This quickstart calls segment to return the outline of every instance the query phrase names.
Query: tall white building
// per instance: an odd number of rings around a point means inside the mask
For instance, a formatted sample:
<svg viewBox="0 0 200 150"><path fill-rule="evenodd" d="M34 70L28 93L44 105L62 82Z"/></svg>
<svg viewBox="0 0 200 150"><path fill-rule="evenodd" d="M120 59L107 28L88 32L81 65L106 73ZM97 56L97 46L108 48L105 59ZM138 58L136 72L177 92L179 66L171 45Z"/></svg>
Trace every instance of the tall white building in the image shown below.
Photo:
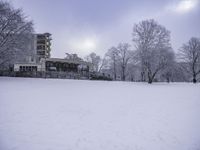
<svg viewBox="0 0 200 150"><path fill-rule="evenodd" d="M41 60L44 59L50 58L51 54L50 55L51 49L51 34L49 33L44 33L42 34L33 34L29 43L27 43L26 47L27 51L30 51L29 55L27 55L25 60L17 62L15 62L14 67L14 71L25 70L33 70L40 71L45 70L45 66L42 66L42 64Z"/></svg>
<svg viewBox="0 0 200 150"><path fill-rule="evenodd" d="M34 39L34 43L36 52L37 60L39 60L40 62L41 58L50 58L51 54L50 55L51 49L51 34L49 33L46 33L42 34L35 34Z"/></svg>

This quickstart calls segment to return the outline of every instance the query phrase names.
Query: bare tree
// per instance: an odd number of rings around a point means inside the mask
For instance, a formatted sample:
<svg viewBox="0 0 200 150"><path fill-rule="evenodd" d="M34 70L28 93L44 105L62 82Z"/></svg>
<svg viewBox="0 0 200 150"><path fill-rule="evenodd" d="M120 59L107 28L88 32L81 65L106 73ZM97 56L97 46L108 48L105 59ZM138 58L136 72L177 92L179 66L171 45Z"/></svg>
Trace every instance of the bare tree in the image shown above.
<svg viewBox="0 0 200 150"><path fill-rule="evenodd" d="M164 69L165 68L172 57L173 56L170 41L170 32L164 27L160 25L155 21L151 19L152 20L147 20L143 21L138 24L134 25L133 32L133 41L135 45L137 52L138 59L140 63L141 71L141 75L144 77L142 78L147 77L148 81L148 83L152 83L154 81L155 77L159 71Z"/></svg>
<svg viewBox="0 0 200 150"><path fill-rule="evenodd" d="M29 34L33 32L33 25L31 21L27 21L21 9L15 9L7 2L0 1L0 65L1 67L6 64L9 64L16 59L23 56L27 51L25 46L30 39L31 39L31 35Z"/></svg>
<svg viewBox="0 0 200 150"><path fill-rule="evenodd" d="M102 61L100 56L99 56L95 53L94 52L90 53L87 57L86 55L86 61L90 62L92 65L92 69L91 67L92 71L99 72L100 70Z"/></svg>
<svg viewBox="0 0 200 150"><path fill-rule="evenodd" d="M184 65L182 65L189 74L191 74L193 83L196 83L197 81L197 77L200 73L200 39L194 37L192 38L191 38L187 44L183 44L183 45L180 50L179 52L179 56L181 60L182 60Z"/></svg>
<svg viewBox="0 0 200 150"><path fill-rule="evenodd" d="M176 62L175 60L171 62L161 73L161 81L174 82L188 82L188 80L189 78L187 73L182 66L182 63L180 62Z"/></svg>
<svg viewBox="0 0 200 150"><path fill-rule="evenodd" d="M114 80L118 79L117 78L117 73L120 72L121 76L121 80L125 81L126 79L127 67L129 62L130 62L132 54L130 49L130 45L127 43L119 43L117 47L111 47L106 54L106 56L109 60L110 64L110 67L112 70Z"/></svg>
<svg viewBox="0 0 200 150"><path fill-rule="evenodd" d="M120 43L117 48L118 51L118 55L119 63L121 67L121 73L123 82L124 81L126 80L126 76L127 66L129 62L131 57L131 53L130 46L128 43Z"/></svg>
<svg viewBox="0 0 200 150"><path fill-rule="evenodd" d="M110 63L110 68L112 68L112 72L114 80L118 79L117 78L117 67L118 55L118 51L116 47L111 47L113 48L110 48L106 54L106 56L108 59Z"/></svg>
<svg viewBox="0 0 200 150"><path fill-rule="evenodd" d="M108 60L106 59L106 55L101 59L99 67L99 71L97 72L102 72L103 69L107 68Z"/></svg>

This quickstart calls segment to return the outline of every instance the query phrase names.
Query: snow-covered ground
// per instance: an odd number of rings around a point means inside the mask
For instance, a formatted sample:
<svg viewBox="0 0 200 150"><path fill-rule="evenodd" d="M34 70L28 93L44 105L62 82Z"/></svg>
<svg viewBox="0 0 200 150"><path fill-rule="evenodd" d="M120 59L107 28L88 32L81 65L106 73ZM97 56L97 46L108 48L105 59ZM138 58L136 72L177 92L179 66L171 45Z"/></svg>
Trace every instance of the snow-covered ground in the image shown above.
<svg viewBox="0 0 200 150"><path fill-rule="evenodd" d="M0 78L0 150L200 150L200 84L180 83L167 84L165 83L158 83L151 85L144 83L116 82L86 81L73 80L39 79L7 78Z"/></svg>

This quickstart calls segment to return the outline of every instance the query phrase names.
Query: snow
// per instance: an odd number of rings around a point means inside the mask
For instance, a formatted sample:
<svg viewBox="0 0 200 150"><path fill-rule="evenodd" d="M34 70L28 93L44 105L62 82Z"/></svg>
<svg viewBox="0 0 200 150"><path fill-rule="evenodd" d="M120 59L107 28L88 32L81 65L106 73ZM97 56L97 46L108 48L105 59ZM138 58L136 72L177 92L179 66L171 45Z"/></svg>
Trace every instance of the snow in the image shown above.
<svg viewBox="0 0 200 150"><path fill-rule="evenodd" d="M117 82L72 80L13 78L0 77L0 150L200 150L200 84L180 83L155 83L151 85L144 83Z"/></svg>

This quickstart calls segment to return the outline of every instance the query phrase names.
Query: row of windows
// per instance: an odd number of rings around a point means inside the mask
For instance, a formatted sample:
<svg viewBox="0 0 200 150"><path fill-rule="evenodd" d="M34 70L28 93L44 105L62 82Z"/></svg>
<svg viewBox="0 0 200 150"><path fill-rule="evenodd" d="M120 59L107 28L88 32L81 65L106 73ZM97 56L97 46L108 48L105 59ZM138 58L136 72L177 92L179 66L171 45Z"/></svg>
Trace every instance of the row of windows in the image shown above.
<svg viewBox="0 0 200 150"><path fill-rule="evenodd" d="M37 71L37 66L20 66L20 71Z"/></svg>
<svg viewBox="0 0 200 150"><path fill-rule="evenodd" d="M45 55L45 51L37 51L37 55Z"/></svg>
<svg viewBox="0 0 200 150"><path fill-rule="evenodd" d="M45 50L46 49L45 45L38 45L37 48L39 50Z"/></svg>
<svg viewBox="0 0 200 150"><path fill-rule="evenodd" d="M38 45L42 44L40 45L51 45L51 42L47 40L38 40L37 43Z"/></svg>
<svg viewBox="0 0 200 150"><path fill-rule="evenodd" d="M47 62L46 65L48 67L71 67L75 68L78 66L75 64L61 63L55 63Z"/></svg>
<svg viewBox="0 0 200 150"><path fill-rule="evenodd" d="M41 40L37 41L37 44L46 44L46 41L44 40Z"/></svg>

